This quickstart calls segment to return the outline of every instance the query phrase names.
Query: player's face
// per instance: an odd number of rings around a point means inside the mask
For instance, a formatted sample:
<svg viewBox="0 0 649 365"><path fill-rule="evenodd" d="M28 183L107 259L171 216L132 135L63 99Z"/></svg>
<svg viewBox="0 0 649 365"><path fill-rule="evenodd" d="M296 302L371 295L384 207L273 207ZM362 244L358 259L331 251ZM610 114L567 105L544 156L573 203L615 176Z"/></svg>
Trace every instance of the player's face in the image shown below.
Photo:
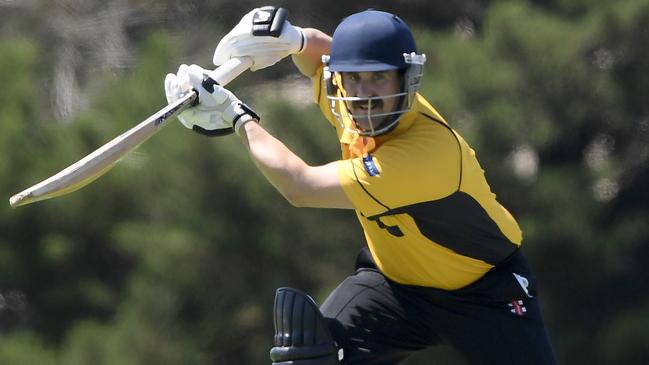
<svg viewBox="0 0 649 365"><path fill-rule="evenodd" d="M347 97L372 98L393 95L401 92L401 79L397 70L390 70L388 71L366 72L345 72L341 73L343 86ZM385 121L394 117L389 115L384 116L372 117L374 115L393 112L396 109L400 99L399 97L389 97L370 100L346 101L347 108L351 111L358 128L366 131L379 126Z"/></svg>

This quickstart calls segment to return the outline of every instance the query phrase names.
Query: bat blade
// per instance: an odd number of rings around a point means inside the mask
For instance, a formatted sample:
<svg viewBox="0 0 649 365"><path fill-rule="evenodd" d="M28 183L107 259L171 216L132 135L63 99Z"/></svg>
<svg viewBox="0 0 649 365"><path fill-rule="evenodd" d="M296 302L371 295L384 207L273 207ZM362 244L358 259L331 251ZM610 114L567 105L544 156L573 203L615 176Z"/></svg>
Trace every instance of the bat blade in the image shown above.
<svg viewBox="0 0 649 365"><path fill-rule="evenodd" d="M13 208L20 206L70 193L79 189L94 181L108 171L126 155L148 139L164 126L166 121L176 116L194 103L197 97L196 92L191 91L176 101L163 108L132 128L102 146L73 164L54 175L12 196L8 201ZM252 62L247 58L232 59L210 73L210 77L222 85L227 84L248 68Z"/></svg>
<svg viewBox="0 0 649 365"><path fill-rule="evenodd" d="M31 187L15 195L10 198L10 206L15 207L67 194L83 187L92 182L111 169L121 158L147 140L161 128L166 120L175 116L194 102L196 96L196 92L190 92L179 100L162 109L145 120L97 149L80 160L54 175Z"/></svg>

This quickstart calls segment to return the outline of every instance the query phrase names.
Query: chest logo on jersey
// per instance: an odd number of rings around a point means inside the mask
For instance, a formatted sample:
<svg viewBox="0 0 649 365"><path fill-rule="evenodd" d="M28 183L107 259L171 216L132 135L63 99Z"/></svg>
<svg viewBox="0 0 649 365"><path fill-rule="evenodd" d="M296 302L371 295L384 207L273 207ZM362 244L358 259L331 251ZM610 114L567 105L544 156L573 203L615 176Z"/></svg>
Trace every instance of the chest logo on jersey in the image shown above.
<svg viewBox="0 0 649 365"><path fill-rule="evenodd" d="M363 156L363 162L365 169L370 176L375 176L379 175L379 170L375 163L374 162L371 154L367 154L364 158Z"/></svg>

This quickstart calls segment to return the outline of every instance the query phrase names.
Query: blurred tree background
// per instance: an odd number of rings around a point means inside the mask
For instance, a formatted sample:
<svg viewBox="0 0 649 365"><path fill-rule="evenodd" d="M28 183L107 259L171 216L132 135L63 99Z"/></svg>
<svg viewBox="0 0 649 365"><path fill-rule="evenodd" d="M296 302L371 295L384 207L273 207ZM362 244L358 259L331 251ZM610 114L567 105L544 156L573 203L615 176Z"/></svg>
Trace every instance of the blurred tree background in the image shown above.
<svg viewBox="0 0 649 365"><path fill-rule="evenodd" d="M153 0L0 0L0 196L7 197L67 166L165 105L162 83L166 72L175 72L179 63L198 63L208 68L215 43L251 8L268 4L288 7L293 24L317 27L331 34L342 17L370 7L395 12L413 27L420 48L429 58L422 92L476 150L494 191L519 220L525 232L524 248L541 280L545 317L559 360L565 364L648 364L649 360L649 195L649 0L442 1L438 0L333 2ZM275 287L292 286L311 292L320 303L331 289L352 270L355 254L362 244L362 233L351 211L293 209L259 174L236 137L210 139L191 133L175 122L134 152L103 178L74 194L16 209L0 204L0 364L265 364L272 339L272 305ZM267 127L312 164L324 163L340 156L334 134L310 99L310 85L287 59L273 68L243 75L230 86L261 114ZM414 355L407 364L464 364L454 351L443 347Z"/></svg>

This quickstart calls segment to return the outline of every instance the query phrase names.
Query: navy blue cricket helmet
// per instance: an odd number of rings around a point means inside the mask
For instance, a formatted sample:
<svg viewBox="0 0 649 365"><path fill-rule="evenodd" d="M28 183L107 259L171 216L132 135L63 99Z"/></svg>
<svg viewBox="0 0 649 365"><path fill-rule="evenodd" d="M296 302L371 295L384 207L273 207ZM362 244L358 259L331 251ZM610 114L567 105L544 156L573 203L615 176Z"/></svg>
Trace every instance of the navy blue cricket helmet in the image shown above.
<svg viewBox="0 0 649 365"><path fill-rule="evenodd" d="M368 10L351 15L344 19L338 26L333 35L329 65L329 70L335 72L345 72L380 71L405 68L409 66L404 61L403 53L409 54L416 51L415 41L409 28L399 17L390 13L374 10Z"/></svg>
<svg viewBox="0 0 649 365"><path fill-rule="evenodd" d="M402 115L409 111L419 87L425 61L425 55L417 53L415 41L411 31L404 21L396 15L387 12L370 9L349 16L340 23L333 34L330 55L322 58L326 65L324 76L328 85L328 97L332 102L332 111L344 128L349 129L342 120L340 110L345 109L355 124L355 128L351 131L362 135L373 136L384 134L394 129ZM402 90L395 94L366 97L347 96L340 90L345 90L340 78L334 75L349 72L372 72L402 70L403 78ZM367 112L354 114L349 109L349 103L365 102L370 104L395 97L398 102L394 110L372 114L372 108L368 107ZM358 121L362 119L365 125L370 127L360 127Z"/></svg>

